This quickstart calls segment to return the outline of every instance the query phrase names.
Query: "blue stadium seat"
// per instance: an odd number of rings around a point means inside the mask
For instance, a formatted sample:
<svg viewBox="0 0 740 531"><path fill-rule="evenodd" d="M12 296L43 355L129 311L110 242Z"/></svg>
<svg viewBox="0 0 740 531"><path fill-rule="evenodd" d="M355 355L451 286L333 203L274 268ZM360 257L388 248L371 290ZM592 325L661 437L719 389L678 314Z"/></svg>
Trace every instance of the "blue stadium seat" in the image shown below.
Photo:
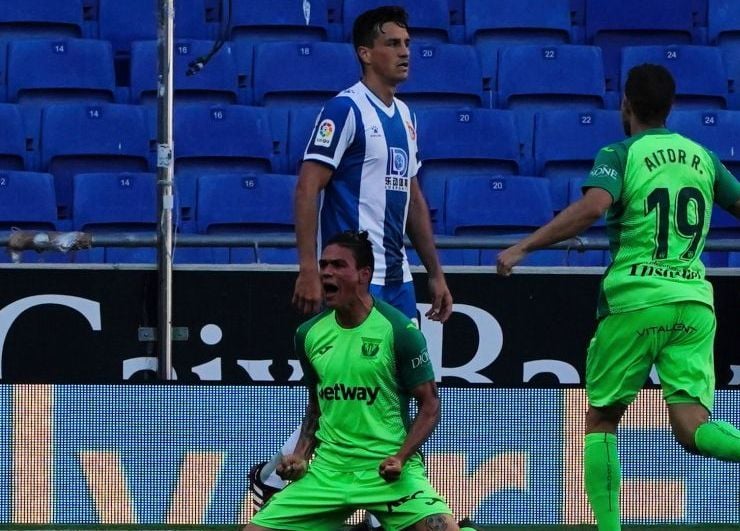
<svg viewBox="0 0 740 531"><path fill-rule="evenodd" d="M732 252L728 253L728 267L739 268L740 268L740 252Z"/></svg>
<svg viewBox="0 0 740 531"><path fill-rule="evenodd" d="M445 206L446 232L451 235L508 235L517 237L530 232L551 220L553 213L547 183L544 179L534 177L512 176L494 176L473 175L451 177L447 184L447 196ZM570 265L568 252L547 250L533 253L526 258L522 265ZM473 251L479 253L479 264L484 265L494 264L497 251L487 250Z"/></svg>
<svg viewBox="0 0 740 531"><path fill-rule="evenodd" d="M571 42L570 0L550 0L546 2L539 0L465 0L466 21L465 25L467 41L478 45L485 42L498 45L519 44L554 44Z"/></svg>
<svg viewBox="0 0 740 531"><path fill-rule="evenodd" d="M668 128L690 138L715 152L722 162L736 175L740 175L740 126L740 112L736 111L712 110L688 110L684 111L675 111L670 114L667 121Z"/></svg>
<svg viewBox="0 0 740 531"><path fill-rule="evenodd" d="M507 234L525 232L545 224L553 218L553 211L548 188L547 181L538 177L468 175L448 178L447 189L445 225L447 234L452 235Z"/></svg>
<svg viewBox="0 0 740 531"><path fill-rule="evenodd" d="M740 47L740 3L735 0L708 0L708 12L707 16L708 28L708 40L710 44L718 45L724 47Z"/></svg>
<svg viewBox="0 0 740 531"><path fill-rule="evenodd" d="M740 110L740 46L736 47L723 48L722 53L723 61L726 68L729 88L728 101L728 107L735 110Z"/></svg>
<svg viewBox="0 0 740 531"><path fill-rule="evenodd" d="M86 39L68 39L64 40L41 39L13 41L8 44L8 64L7 68L8 100L14 102L48 102L83 98L88 101L92 100L104 102L113 101L115 93L115 79L112 50L109 42Z"/></svg>
<svg viewBox="0 0 740 531"><path fill-rule="evenodd" d="M273 40L322 41L328 39L328 9L326 0L313 0L309 2L304 2L292 0L231 0L230 39L236 41L246 41L255 43Z"/></svg>
<svg viewBox="0 0 740 531"><path fill-rule="evenodd" d="M72 177L80 173L125 171L142 172L148 171L149 137L143 109L135 106L111 104L62 104L44 107L41 120L41 150L42 168L54 175L56 192L60 218L68 218L71 212L72 198Z"/></svg>
<svg viewBox="0 0 740 531"><path fill-rule="evenodd" d="M214 42L194 40L177 40L174 49L174 95L177 102L190 101L205 103L222 103L227 104L236 103L239 97L238 77L236 60L229 43L225 43L200 72L193 75L187 75L190 63L198 58L206 55L211 49ZM157 41L138 41L131 45L131 97L133 103L155 104L157 97L157 74L158 54Z"/></svg>
<svg viewBox="0 0 740 531"><path fill-rule="evenodd" d="M360 75L360 67L353 46L347 43L321 42L269 42L256 46L254 58L254 102L259 105L291 105L320 104L344 89L356 83Z"/></svg>
<svg viewBox="0 0 740 531"><path fill-rule="evenodd" d="M687 44L693 41L693 32L692 0L621 0L617 6L612 0L586 0L586 43L602 47L605 69L609 90L617 90L617 82L620 78L620 48L627 46L661 44Z"/></svg>
<svg viewBox="0 0 740 531"><path fill-rule="evenodd" d="M449 6L447 0L398 0L392 5L399 5L405 8L409 15L410 35L413 43L426 42L435 42L442 43L449 42L450 21ZM352 42L352 30L355 19L364 11L390 4L385 0L344 0L343 9L344 31L343 35L347 42Z"/></svg>
<svg viewBox="0 0 740 531"><path fill-rule="evenodd" d="M475 49L468 45L424 43L412 46L410 62L411 73L407 81L399 85L398 96L412 106L464 106L481 107L483 102L483 80L479 62Z"/></svg>
<svg viewBox="0 0 740 531"><path fill-rule="evenodd" d="M22 170L26 168L26 144L23 120L20 112L16 105L8 104L0 104L0 144L0 170Z"/></svg>
<svg viewBox="0 0 740 531"><path fill-rule="evenodd" d="M194 219L197 176L205 173L224 172L253 172L260 173L273 171L275 165L272 135L268 110L263 108L242 106L177 105L174 112L175 160L175 169L181 219L186 223Z"/></svg>
<svg viewBox="0 0 740 531"><path fill-rule="evenodd" d="M113 232L155 232L157 225L157 200L156 175L152 173L88 173L78 174L73 177L73 229L90 233ZM77 253L76 261L91 263L154 263L156 259L156 249L152 247L130 248L113 248L93 247L92 249ZM117 256L108 261L109 251Z"/></svg>
<svg viewBox="0 0 740 531"><path fill-rule="evenodd" d="M99 16L98 21L100 38L110 41L116 54L128 54L132 42L140 40L153 40L157 39L158 17L158 0L127 0L123 2L119 0L99 0ZM209 39L215 37L214 32L211 26L218 21L214 9L209 7L204 0L177 0L175 16L175 36L180 39L186 38L195 39Z"/></svg>
<svg viewBox="0 0 740 531"><path fill-rule="evenodd" d="M45 38L45 37L72 38L83 36L83 6L81 0L3 0L0 10L0 39Z"/></svg>
<svg viewBox="0 0 740 531"><path fill-rule="evenodd" d="M229 174L209 174L201 176L198 180L197 226L199 232L204 234L225 233L274 234L294 234L293 200L297 177L293 175L231 173ZM231 263L248 263L257 261L264 263L297 263L297 254L295 249L265 248L256 249L246 248L231 248Z"/></svg>
<svg viewBox="0 0 740 531"><path fill-rule="evenodd" d="M50 174L30 172L0 170L0 230L10 230L13 226L24 229L55 230L57 221L55 196L53 178Z"/></svg>
<svg viewBox="0 0 740 531"><path fill-rule="evenodd" d="M315 126L318 115L322 107L312 106L306 106L304 107L294 108L290 109L288 131L286 173L298 173L299 169L307 144Z"/></svg>
<svg viewBox="0 0 740 531"><path fill-rule="evenodd" d="M594 46L575 45L543 46L537 45L508 47L501 50L499 57L499 100L503 106L508 108L527 107L546 107L561 108L565 106L573 108L604 108L605 90L601 50Z"/></svg>
<svg viewBox="0 0 740 531"><path fill-rule="evenodd" d="M444 231L445 184L450 176L462 174L466 175L475 174L491 175L519 173L520 157L519 145L514 117L510 111L486 109L449 109L435 108L422 111L417 114L417 125L420 147L420 156L423 162L420 172L420 184L428 202L435 232L440 233Z"/></svg>
<svg viewBox="0 0 740 531"><path fill-rule="evenodd" d="M620 111L601 110L587 111L564 110L551 110L535 114L534 131L534 156L536 173L549 179L553 206L556 211L562 210L568 203L568 186L571 177L586 176L590 172L596 155L601 148L608 144L622 140L624 135Z"/></svg>
<svg viewBox="0 0 740 531"><path fill-rule="evenodd" d="M0 230L8 231L14 228L47 231L57 229L56 205L53 178L50 174L18 171L6 171L0 170ZM39 253L31 250L21 252L19 258L21 263L65 263L69 261L67 254L60 252L48 252ZM0 256L0 263L8 263L12 261L10 253L2 252Z"/></svg>
<svg viewBox="0 0 740 531"><path fill-rule="evenodd" d="M712 46L688 46L645 46L625 47L622 51L622 61L621 66L622 76L620 87L624 87L630 68L643 63L661 64L671 71L676 83L676 95L673 108L687 108L710 109L727 108L728 89L727 76L720 49Z"/></svg>

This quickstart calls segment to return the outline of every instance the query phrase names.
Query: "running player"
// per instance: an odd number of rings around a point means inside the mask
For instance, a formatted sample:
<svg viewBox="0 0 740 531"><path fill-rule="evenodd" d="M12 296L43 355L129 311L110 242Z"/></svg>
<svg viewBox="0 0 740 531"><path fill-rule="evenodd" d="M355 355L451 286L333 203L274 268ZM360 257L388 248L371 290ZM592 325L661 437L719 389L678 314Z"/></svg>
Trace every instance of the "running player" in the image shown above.
<svg viewBox="0 0 740 531"><path fill-rule="evenodd" d="M728 461L740 461L740 431L726 422L709 420L714 394L713 342L716 328L712 290L700 258L705 242L714 201L740 219L740 185L713 153L694 142L664 128L675 94L675 83L669 71L660 65L643 64L630 70L621 107L627 140L603 148L598 154L593 169L584 184L584 196L543 227L497 256L497 273L507 276L527 253L580 234L606 212L612 259L602 281L597 314L599 324L587 352L586 389L589 402L583 459L586 491L600 531L621 530L619 511L620 466L617 451L616 428L625 411L645 383L653 363L657 369L675 438L689 452Z"/></svg>

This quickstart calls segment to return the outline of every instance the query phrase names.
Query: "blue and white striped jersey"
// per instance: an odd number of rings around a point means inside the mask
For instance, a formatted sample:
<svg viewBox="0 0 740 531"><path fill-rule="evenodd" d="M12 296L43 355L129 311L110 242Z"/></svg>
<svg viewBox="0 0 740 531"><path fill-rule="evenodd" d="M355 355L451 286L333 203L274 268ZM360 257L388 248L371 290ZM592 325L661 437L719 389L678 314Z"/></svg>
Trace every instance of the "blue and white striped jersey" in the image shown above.
<svg viewBox="0 0 740 531"><path fill-rule="evenodd" d="M411 179L416 177L420 166L416 137L416 124L406 104L396 98L389 108L362 83L358 82L329 101L321 111L304 155L304 160L314 160L328 165L334 169L333 176L322 194L319 219L318 242L320 250L324 241L335 234L348 229L368 231L374 251L375 269L372 283L382 285L394 282L407 282L412 280L403 242L408 211Z"/></svg>

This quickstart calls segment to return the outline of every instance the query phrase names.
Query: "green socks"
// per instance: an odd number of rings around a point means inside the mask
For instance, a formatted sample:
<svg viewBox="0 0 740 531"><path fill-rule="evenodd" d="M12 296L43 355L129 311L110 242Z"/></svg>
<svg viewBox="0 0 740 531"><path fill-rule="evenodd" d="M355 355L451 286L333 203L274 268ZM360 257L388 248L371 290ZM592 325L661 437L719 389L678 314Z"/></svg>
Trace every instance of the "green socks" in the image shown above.
<svg viewBox="0 0 740 531"><path fill-rule="evenodd" d="M732 425L723 421L711 421L700 425L697 429L694 435L695 444L702 455L726 461L740 462L740 431Z"/></svg>
<svg viewBox="0 0 740 531"><path fill-rule="evenodd" d="M617 451L617 439L615 434L607 433L592 433L585 436L584 453L583 459L585 487L588 499L597 521L599 531L621 531L620 520L619 495L621 474L619 459Z"/></svg>

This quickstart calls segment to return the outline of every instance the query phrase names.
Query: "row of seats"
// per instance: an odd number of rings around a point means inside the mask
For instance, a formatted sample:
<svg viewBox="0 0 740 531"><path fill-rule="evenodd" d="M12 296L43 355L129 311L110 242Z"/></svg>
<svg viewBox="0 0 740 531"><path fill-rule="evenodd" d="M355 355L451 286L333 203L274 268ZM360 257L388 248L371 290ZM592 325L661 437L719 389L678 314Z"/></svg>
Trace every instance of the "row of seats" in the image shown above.
<svg viewBox="0 0 740 531"><path fill-rule="evenodd" d="M546 180L537 177L515 176L458 175L447 179L445 204L446 234L459 236L518 235L530 232L553 218L553 210ZM197 209L196 232L202 234L223 234L236 233L293 235L294 229L293 201L296 179L294 175L225 173L201 175L197 180ZM156 175L151 173L87 173L74 175L74 214L71 229L93 233L114 232L151 232L157 229ZM42 230L57 230L53 178L49 173L3 172L0 176L0 229L7 230L11 227ZM183 248L176 255L178 262L235 263L296 263L296 248ZM155 262L155 248L97 248L70 256L52 255L56 260L86 262ZM607 255L602 251L573 252L549 251L533 254L526 265L606 265ZM477 265L491 262L492 252L478 249L441 251L442 260L448 264ZM713 212L709 237L740 236L740 226L716 208ZM583 177L569 179L569 202L578 200ZM727 253L712 253L709 257L710 265L719 266L727 265ZM593 234L603 236L603 220L593 229Z"/></svg>
<svg viewBox="0 0 740 531"><path fill-rule="evenodd" d="M420 41L471 44L485 48L524 43L555 44L570 43L598 45L604 49L607 76L617 78L618 49L627 45L652 44L707 44L733 47L740 41L740 8L735 0L664 0L658 1L622 0L616 10L613 0L464 0L450 2L444 0L399 0L409 10L413 37ZM384 4L384 0L191 0L179 0L176 9L176 35L185 39L216 39L220 25L227 28L224 39L253 44L267 40L334 41L349 42L353 20L361 11ZM0 39L26 36L93 37L111 41L116 55L125 62L134 41L155 39L157 35L157 0L40 0L27 7L25 0L6 0L7 7L0 16ZM455 24L458 15L462 15L465 24Z"/></svg>
<svg viewBox="0 0 740 531"><path fill-rule="evenodd" d="M412 50L412 76L399 87L399 95L413 106L463 105L508 108L531 104L564 103L595 108L616 108L619 103L618 93L608 91L600 47L580 45L521 45L496 49L494 54L479 53L473 46L450 44L422 44ZM359 65L351 44L326 42L304 43L284 41L244 47L236 43L225 43L203 70L195 75L188 75L189 64L209 51L212 43L208 41L178 41L175 48L174 85L176 99L268 106L311 103L318 104L356 82L360 75ZM136 42L132 48L130 87L116 86L112 49L109 42L86 39L54 40L14 40L6 44L7 54L0 53L0 90L7 101L29 104L81 97L98 100L150 104L156 101L157 42L153 41ZM740 94L735 85L740 76L740 53L723 53L719 48L708 46L628 46L621 51L621 89L630 67L646 62L663 64L673 73L677 83L677 106L682 107L740 108Z"/></svg>
<svg viewBox="0 0 740 531"><path fill-rule="evenodd" d="M616 111L545 110L534 114L533 121L513 110L462 108L428 108L417 113L417 127L420 139L421 183L429 203L435 228L441 231L445 221L442 211L445 178L454 173L474 174L535 175L549 177L554 210L559 212L567 203L567 179L587 174L600 147L624 138L620 113ZM75 174L105 171L153 171L156 166L156 126L154 110L141 106L110 104L58 104L45 107L42 112L39 130L25 129L19 105L0 104L0 169L45 171L54 174L59 217L64 220L71 216L72 178ZM296 174L306 144L314 126L320 107L277 108L186 104L176 106L174 114L175 161L182 221L192 220L195 201L195 179L202 172L229 171ZM721 110L673 111L667 125L714 150L731 171L740 175L740 112Z"/></svg>
<svg viewBox="0 0 740 531"><path fill-rule="evenodd" d="M740 9L733 0L622 0L616 5L613 0L431 0L397 0L409 12L411 24L418 38L431 39L449 42L473 42L500 34L502 38L519 38L526 30L538 37L555 37L565 43L580 37L591 43L605 34L622 31L683 34L690 38L696 27L705 28L707 42L718 43L736 38L740 25ZM350 40L353 21L362 11L385 4L379 0L178 0L176 6L176 33L186 38L210 38L218 31L220 23L228 23L227 39L252 39L299 38L303 40ZM156 38L157 18L157 0L37 0L31 3L20 0L5 0L0 20L4 32L17 34L62 33L72 36L93 36L115 41L117 49L124 50L128 42ZM582 28L582 34L573 30L573 26Z"/></svg>

